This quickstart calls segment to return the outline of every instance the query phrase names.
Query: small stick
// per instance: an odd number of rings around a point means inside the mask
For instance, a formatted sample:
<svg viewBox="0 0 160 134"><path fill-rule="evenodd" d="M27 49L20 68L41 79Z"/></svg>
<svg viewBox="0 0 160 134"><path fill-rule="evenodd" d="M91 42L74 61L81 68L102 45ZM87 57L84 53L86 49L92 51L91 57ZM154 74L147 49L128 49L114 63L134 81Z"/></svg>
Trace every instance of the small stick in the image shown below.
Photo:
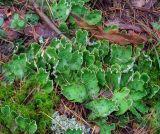
<svg viewBox="0 0 160 134"><path fill-rule="evenodd" d="M77 113L73 111L68 107L65 105L63 101L62 102L65 108L65 110L67 110L73 114L74 116L78 118L82 121L89 127L93 130L93 129L90 124L86 121L84 120L86 119L84 119L77 114Z"/></svg>

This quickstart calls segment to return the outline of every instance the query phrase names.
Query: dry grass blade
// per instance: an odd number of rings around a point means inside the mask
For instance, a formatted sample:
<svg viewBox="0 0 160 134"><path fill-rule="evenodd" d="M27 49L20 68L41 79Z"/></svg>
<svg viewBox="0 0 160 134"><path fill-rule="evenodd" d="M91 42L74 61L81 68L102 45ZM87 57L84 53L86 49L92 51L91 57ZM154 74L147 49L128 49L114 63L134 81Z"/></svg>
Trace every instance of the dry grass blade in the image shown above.
<svg viewBox="0 0 160 134"><path fill-rule="evenodd" d="M69 108L63 103L65 108L65 110L67 110L71 112L72 114L83 122L88 126L91 128L92 128L90 124L84 119L81 117L75 112Z"/></svg>

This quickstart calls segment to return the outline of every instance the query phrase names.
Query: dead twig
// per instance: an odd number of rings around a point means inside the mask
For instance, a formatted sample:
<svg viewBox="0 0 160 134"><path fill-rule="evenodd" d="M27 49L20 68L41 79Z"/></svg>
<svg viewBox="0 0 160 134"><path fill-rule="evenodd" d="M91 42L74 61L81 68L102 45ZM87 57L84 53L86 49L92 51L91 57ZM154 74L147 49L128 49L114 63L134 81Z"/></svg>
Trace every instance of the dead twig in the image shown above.
<svg viewBox="0 0 160 134"><path fill-rule="evenodd" d="M93 130L92 126L84 119L81 117L75 112L65 105L64 102L62 102L64 106L65 110L66 110L70 111L73 115L79 119L89 127Z"/></svg>

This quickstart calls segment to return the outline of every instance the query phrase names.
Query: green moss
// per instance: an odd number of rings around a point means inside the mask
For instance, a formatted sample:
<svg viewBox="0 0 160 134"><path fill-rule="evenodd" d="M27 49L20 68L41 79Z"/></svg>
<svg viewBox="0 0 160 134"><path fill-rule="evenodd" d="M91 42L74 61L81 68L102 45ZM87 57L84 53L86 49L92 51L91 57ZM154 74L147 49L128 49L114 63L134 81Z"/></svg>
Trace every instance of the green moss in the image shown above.
<svg viewBox="0 0 160 134"><path fill-rule="evenodd" d="M57 95L53 92L49 93L51 94L46 94L45 92L37 90L31 95L30 94L33 89L38 89L39 87L40 86L36 87L38 85L34 82L36 81L27 80L24 82L22 82L20 88L16 88L16 89L12 86L6 86L6 87L1 85L0 88L0 96L1 104L0 102L1 107L5 106L6 105L10 106L10 108L26 118L29 118L35 120L38 126L37 132L45 133L45 130L49 129L48 126L51 126L51 119L42 114L42 112L48 114L50 117L53 113L53 110L56 105L57 104L59 99ZM5 129L2 132L7 134L7 132L10 128ZM0 122L5 126L6 125L2 123L2 121L1 120ZM19 134L18 130L14 132L16 133L17 131ZM28 95L30 97L27 99Z"/></svg>

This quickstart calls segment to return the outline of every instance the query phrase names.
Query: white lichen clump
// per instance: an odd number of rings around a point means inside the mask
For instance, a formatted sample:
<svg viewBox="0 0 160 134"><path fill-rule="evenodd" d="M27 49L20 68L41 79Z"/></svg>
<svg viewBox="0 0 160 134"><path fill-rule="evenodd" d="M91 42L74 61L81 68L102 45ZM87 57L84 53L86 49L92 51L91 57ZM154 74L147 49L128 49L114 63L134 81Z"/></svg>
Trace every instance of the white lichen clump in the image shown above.
<svg viewBox="0 0 160 134"><path fill-rule="evenodd" d="M74 130L78 130L78 129L82 130L83 133L81 134L85 134L89 133L90 129L90 128L87 127L83 124L77 121L76 118L72 117L73 118L68 118L64 115L61 115L57 112L55 112L52 117L52 126L51 128L55 134L64 134L66 130L67 131L69 129Z"/></svg>

